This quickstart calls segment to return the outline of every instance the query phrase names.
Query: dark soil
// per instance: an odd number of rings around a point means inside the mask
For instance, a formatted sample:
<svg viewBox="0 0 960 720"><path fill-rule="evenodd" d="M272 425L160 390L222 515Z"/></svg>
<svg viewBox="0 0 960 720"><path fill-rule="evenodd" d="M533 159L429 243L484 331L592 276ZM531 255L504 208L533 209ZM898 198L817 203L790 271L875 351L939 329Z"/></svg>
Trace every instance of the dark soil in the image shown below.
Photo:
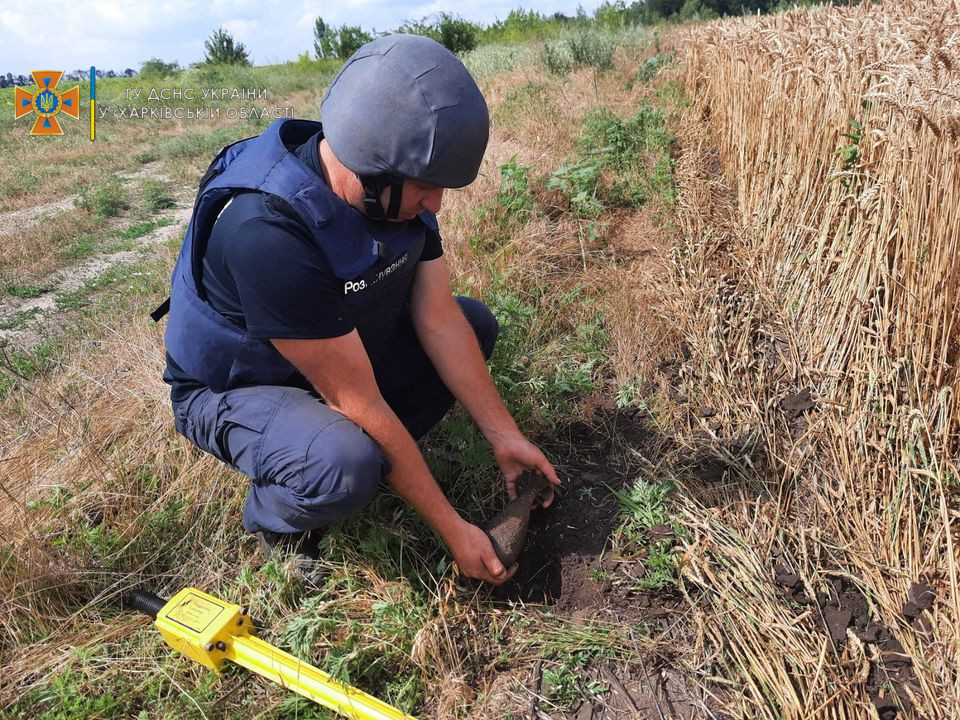
<svg viewBox="0 0 960 720"><path fill-rule="evenodd" d="M865 688L882 720L911 716L912 706L909 695L919 690L919 684L913 668L913 661L889 629L872 618L867 600L854 582L845 578L832 579L824 589L818 591L811 597L799 575L783 562L778 562L775 567L775 582L782 587L799 609L798 614L813 606L817 611L813 615L820 630L828 634L838 653L847 645L850 632L869 648L870 668L865 683ZM916 629L922 629L928 621L925 613L933 607L936 594L927 582L916 582L908 590L908 600L903 609L904 616Z"/></svg>
<svg viewBox="0 0 960 720"><path fill-rule="evenodd" d="M519 567L514 579L502 590L504 599L553 604L556 611L573 614L580 610L592 611L605 605L600 560L608 539L618 520L618 506L606 485L618 483L611 475L596 467L571 478L562 492L558 492L550 508L534 510L531 516L525 548L518 561ZM592 491L593 499L582 495L583 490Z"/></svg>
<svg viewBox="0 0 960 720"><path fill-rule="evenodd" d="M605 554L610 536L621 520L621 508L611 490L623 488L635 475L615 472L604 466L603 460L609 456L609 447L604 445L610 436L610 427L598 431L586 426L578 426L571 429L571 442L586 449L586 453L563 468L565 483L548 509L537 508L531 513L525 547L518 560L518 570L512 581L496 592L498 599L549 604L553 612L574 617L590 617L602 611L639 618L647 615L640 607L658 607L662 602L676 608L676 602L671 593L649 593L639 602L640 594L622 590L611 581L619 561ZM616 423L620 438L641 450L650 440L650 433L641 419L626 413L612 413L606 422Z"/></svg>
<svg viewBox="0 0 960 720"><path fill-rule="evenodd" d="M610 536L622 520L621 508L611 489L621 489L637 475L629 470L614 471L607 465L612 422L620 440L641 451L651 443L651 434L640 418L615 411L604 419L607 426L597 432L586 426L572 428L568 441L582 453L562 467L563 486L548 509L537 508L531 513L525 546L518 560L518 571L511 582L493 592L498 600L548 605L551 613L578 619L592 618L642 627L644 636L674 633L682 602L675 591L642 592L635 589L635 579L644 575L643 562L614 557L609 548ZM594 682L606 689L595 698L581 699L572 707L562 708L538 699L549 696L539 664L528 685L534 700L527 717L578 720L612 720L616 718L669 718L691 720L708 717L700 689L688 685L679 671L670 668L670 657L643 657L641 666L597 660L587 668L584 684ZM672 526L652 527L652 535L673 536ZM716 710L713 717L726 717Z"/></svg>

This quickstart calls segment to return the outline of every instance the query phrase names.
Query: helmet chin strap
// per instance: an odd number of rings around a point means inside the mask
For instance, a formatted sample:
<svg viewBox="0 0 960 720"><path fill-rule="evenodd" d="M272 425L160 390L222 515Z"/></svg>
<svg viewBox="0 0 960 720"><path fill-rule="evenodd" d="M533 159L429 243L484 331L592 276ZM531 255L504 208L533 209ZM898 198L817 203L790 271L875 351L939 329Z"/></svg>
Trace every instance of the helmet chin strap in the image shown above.
<svg viewBox="0 0 960 720"><path fill-rule="evenodd" d="M362 176L356 175L364 190L364 196L363 200L365 213L368 217L375 220L396 219L399 213L402 196L403 178L395 175L386 174L372 176L368 175ZM384 211L381 201L383 191L390 188L390 198L388 208Z"/></svg>

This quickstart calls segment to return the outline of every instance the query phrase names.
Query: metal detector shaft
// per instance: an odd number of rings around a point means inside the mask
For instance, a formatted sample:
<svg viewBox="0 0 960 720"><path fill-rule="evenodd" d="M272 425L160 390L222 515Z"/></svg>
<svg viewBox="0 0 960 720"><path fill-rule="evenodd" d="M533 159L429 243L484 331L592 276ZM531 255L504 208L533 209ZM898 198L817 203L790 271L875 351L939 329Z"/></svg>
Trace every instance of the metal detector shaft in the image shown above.
<svg viewBox="0 0 960 720"><path fill-rule="evenodd" d="M170 647L218 673L224 661L231 661L263 677L295 692L344 716L356 720L414 720L416 719L358 689L334 679L326 673L255 637L255 629L246 608L225 602L194 588L185 588L168 601L150 592L136 591L126 597L129 606L154 618L156 626Z"/></svg>

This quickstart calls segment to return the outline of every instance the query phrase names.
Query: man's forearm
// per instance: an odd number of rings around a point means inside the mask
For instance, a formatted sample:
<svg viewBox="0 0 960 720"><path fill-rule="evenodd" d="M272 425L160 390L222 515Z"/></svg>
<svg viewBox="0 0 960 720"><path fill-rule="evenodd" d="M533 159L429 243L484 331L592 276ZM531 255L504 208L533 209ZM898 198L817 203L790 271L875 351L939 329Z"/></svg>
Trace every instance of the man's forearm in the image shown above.
<svg viewBox="0 0 960 720"><path fill-rule="evenodd" d="M386 480L396 492L424 517L434 530L446 541L459 524L463 522L457 511L452 507L433 477L412 437L386 402L381 401L349 404L344 407L331 404L332 409L337 410L362 428L378 444L392 468Z"/></svg>
<svg viewBox="0 0 960 720"><path fill-rule="evenodd" d="M441 379L454 396L465 408L486 438L495 445L499 439L519 432L516 424L502 400L490 374L473 329L457 306L455 312L451 312L444 322L427 327L423 326L417 327L418 338Z"/></svg>

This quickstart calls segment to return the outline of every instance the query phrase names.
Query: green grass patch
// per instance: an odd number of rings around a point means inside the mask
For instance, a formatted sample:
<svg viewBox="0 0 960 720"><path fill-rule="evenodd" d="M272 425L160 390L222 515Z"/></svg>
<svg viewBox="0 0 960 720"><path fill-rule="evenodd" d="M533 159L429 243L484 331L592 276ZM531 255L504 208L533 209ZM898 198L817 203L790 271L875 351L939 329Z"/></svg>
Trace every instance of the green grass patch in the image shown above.
<svg viewBox="0 0 960 720"><path fill-rule="evenodd" d="M245 126L232 126L225 128L218 128L207 132L189 131L165 141L159 146L158 151L163 158L172 159L208 157L212 158L223 146L252 135Z"/></svg>
<svg viewBox="0 0 960 720"><path fill-rule="evenodd" d="M0 346L0 401L4 398L14 386L24 381L28 381L41 374L49 372L57 363L64 349L64 343L56 338L49 338L30 350L14 350Z"/></svg>
<svg viewBox="0 0 960 720"><path fill-rule="evenodd" d="M159 228L172 224L171 220L164 218L155 219L138 222L124 229L114 233L114 237L122 240L129 241L135 240L144 236Z"/></svg>
<svg viewBox="0 0 960 720"><path fill-rule="evenodd" d="M520 127L531 115L549 113L552 109L543 84L539 82L527 82L510 91L504 99L493 111L493 123L515 128Z"/></svg>
<svg viewBox="0 0 960 720"><path fill-rule="evenodd" d="M119 180L114 178L101 185L92 189L82 189L79 196L78 206L89 211L97 218L101 220L116 216L130 207L124 186Z"/></svg>
<svg viewBox="0 0 960 720"><path fill-rule="evenodd" d="M13 283L9 283L4 286L4 294L10 296L23 299L29 299L37 297L50 291L54 286L51 284L34 284L18 285Z"/></svg>
<svg viewBox="0 0 960 720"><path fill-rule="evenodd" d="M160 159L160 157L154 149L149 149L137 153L133 155L133 160L140 165L145 165Z"/></svg>
<svg viewBox="0 0 960 720"><path fill-rule="evenodd" d="M30 310L20 311L13 314L8 318L0 322L0 330L16 330L25 328L29 321L40 313L39 309L35 308Z"/></svg>
<svg viewBox="0 0 960 720"><path fill-rule="evenodd" d="M90 233L84 233L68 240L63 246L60 254L62 259L78 260L82 260L93 254L99 243L100 239L97 235Z"/></svg>
<svg viewBox="0 0 960 720"><path fill-rule="evenodd" d="M568 199L572 211L579 217L587 219L597 218L607 207L624 207L636 209L652 199L658 199L667 206L673 202L672 168L670 154L673 138L665 123L662 111L644 105L631 118L621 119L606 108L597 108L587 115L578 145L580 157L554 171L547 183L547 188L561 191Z"/></svg>
<svg viewBox="0 0 960 720"><path fill-rule="evenodd" d="M591 314L585 322L554 324L576 305L583 305L586 301L579 288L574 288L548 309L539 307L548 289L532 287L524 295L516 289L502 286L493 290L486 298L500 325L500 335L491 363L491 370L506 404L521 425L525 423L545 428L555 428L569 420L576 402L596 390L606 359L606 337L600 312ZM545 322L547 313L555 323Z"/></svg>
<svg viewBox="0 0 960 720"><path fill-rule="evenodd" d="M6 210L9 206L6 201L18 198L36 191L38 187L42 187L47 177L44 171L37 167L29 166L28 167L8 168L0 177L0 210Z"/></svg>
<svg viewBox="0 0 960 720"><path fill-rule="evenodd" d="M160 210L171 208L175 205L175 201L170 191L169 183L160 180L148 179L143 182L143 200L145 208L150 212L156 212Z"/></svg>
<svg viewBox="0 0 960 720"><path fill-rule="evenodd" d="M308 597L300 605L300 613L289 621L283 635L284 642L300 657L313 661L335 677L345 682L375 689L381 698L407 712L412 711L418 701L421 689L421 674L410 658L416 634L429 618L424 600L403 583L390 584L381 591L378 598L370 606L369 617L361 619L349 611L352 603L350 593L344 593L357 579L342 576L329 583L331 590ZM323 651L315 658L313 650L318 641L322 641Z"/></svg>
<svg viewBox="0 0 960 720"><path fill-rule="evenodd" d="M623 509L625 519L615 534L615 543L621 555L642 558L645 573L637 582L637 588L646 591L657 590L676 584L678 576L677 558L673 548L677 538L683 535L684 529L673 517L669 496L676 490L672 482L650 482L640 477L628 490L613 490Z"/></svg>

